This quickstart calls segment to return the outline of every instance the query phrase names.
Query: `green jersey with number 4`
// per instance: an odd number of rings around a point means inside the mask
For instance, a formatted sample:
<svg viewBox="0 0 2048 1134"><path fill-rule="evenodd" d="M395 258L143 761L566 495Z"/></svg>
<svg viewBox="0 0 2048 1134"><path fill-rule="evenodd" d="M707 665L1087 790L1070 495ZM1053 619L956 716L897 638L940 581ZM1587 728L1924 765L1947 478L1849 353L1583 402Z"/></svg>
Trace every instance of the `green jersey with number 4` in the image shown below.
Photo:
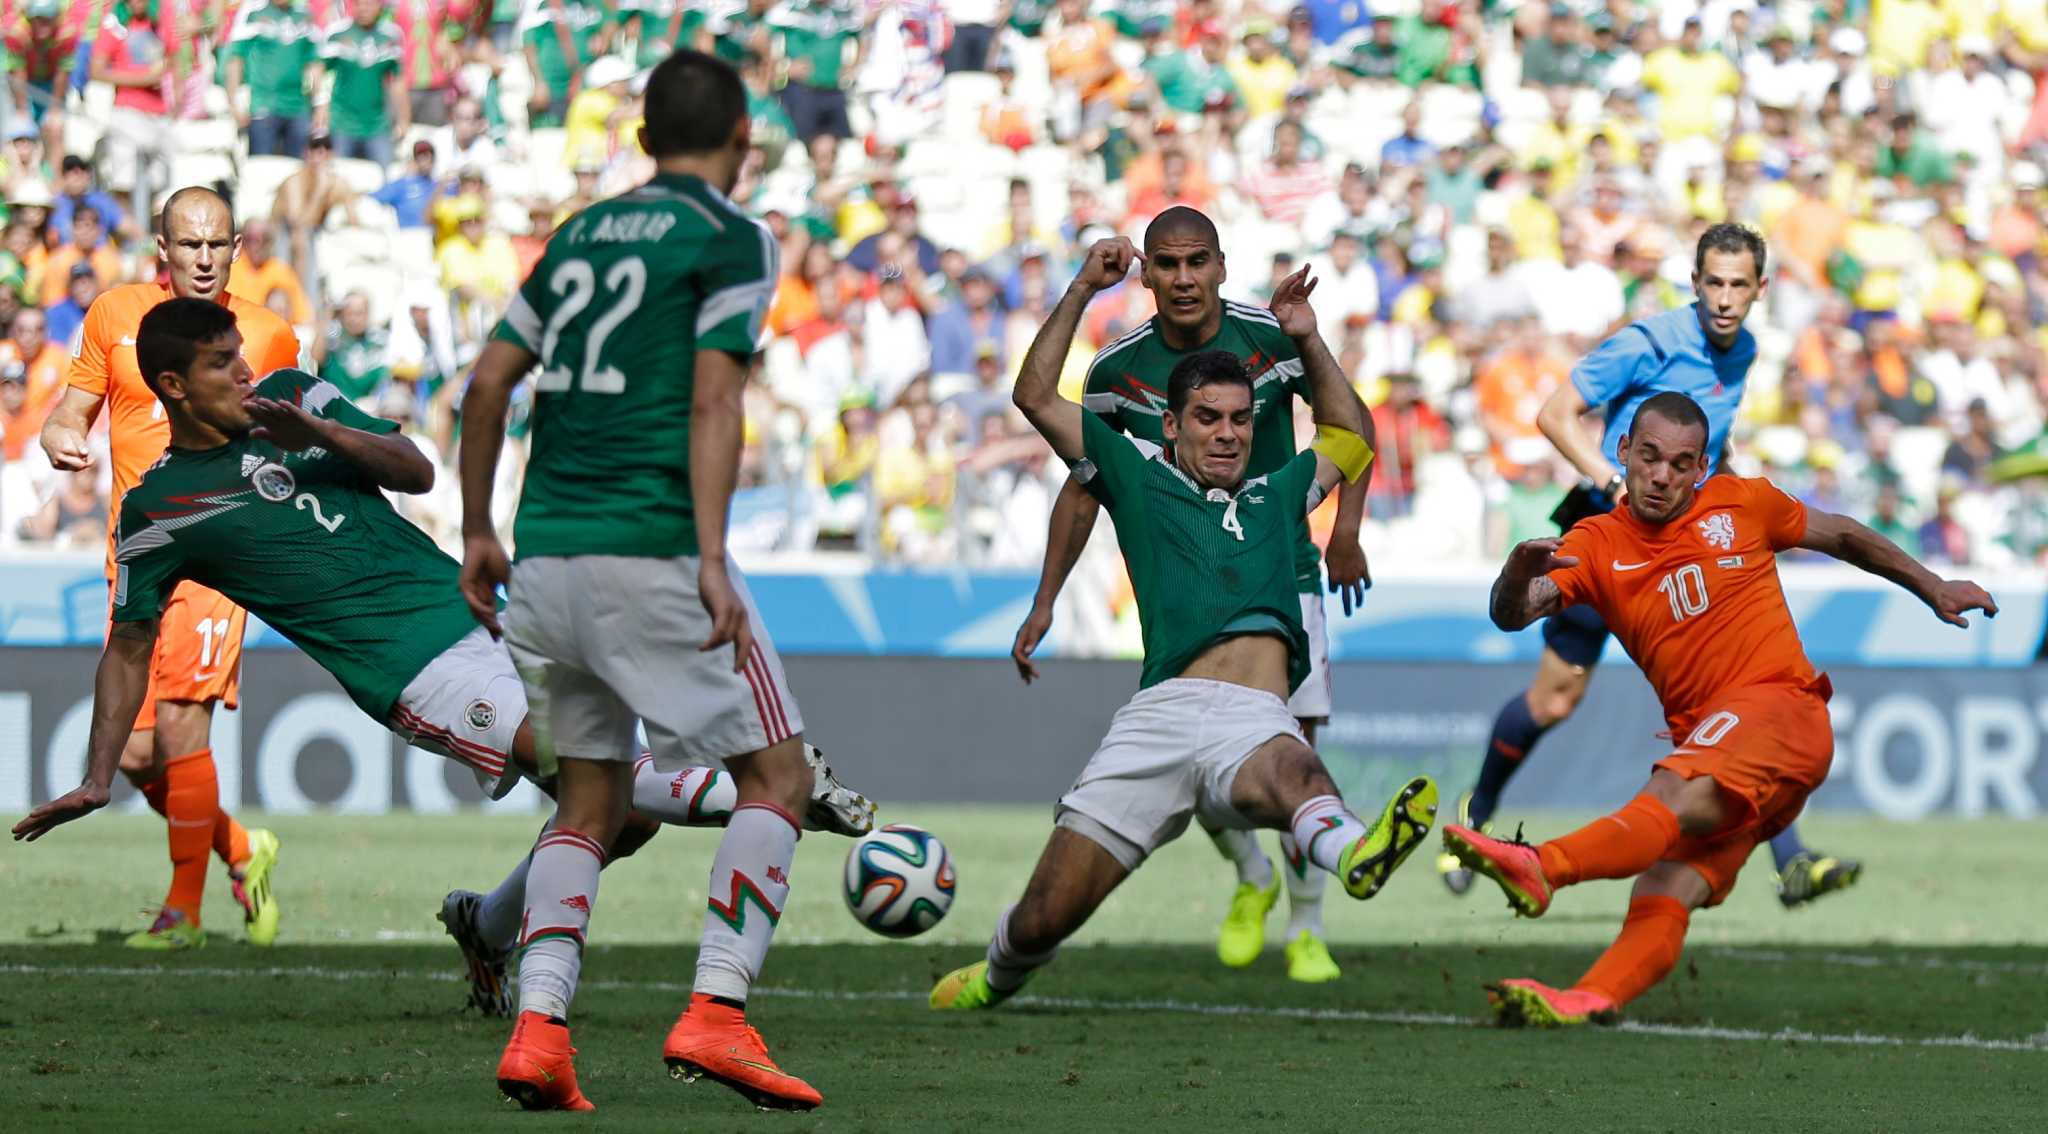
<svg viewBox="0 0 2048 1134"><path fill-rule="evenodd" d="M189 579L219 591L294 642L337 679L357 705L381 722L408 683L448 647L477 627L458 589L459 566L423 532L396 513L375 483L356 464L319 446L293 453L246 434L207 451L172 448L123 499L117 534L113 621L155 619L178 582ZM374 434L396 432L398 423L372 417L351 404L333 385L295 369L275 371L256 388L260 396L295 403L313 415Z"/></svg>
<svg viewBox="0 0 2048 1134"><path fill-rule="evenodd" d="M1158 333L1156 317L1102 348L1088 367L1083 405L1123 433L1165 448L1162 423L1169 374L1182 358L1197 351L1226 350L1240 358L1253 381L1254 419L1246 475L1254 477L1276 471L1296 455L1292 399L1311 400L1299 350L1269 311L1227 300L1218 333L1210 340L1187 350L1175 350ZM1295 583L1299 594L1320 594L1320 555L1304 526L1294 550Z"/></svg>
<svg viewBox="0 0 2048 1134"><path fill-rule="evenodd" d="M699 553L688 469L694 359L699 350L718 350L745 357L755 352L778 277L778 247L771 232L698 177L662 175L636 190L587 208L556 233L493 335L539 356L530 456L514 531L517 556L611 555L666 558Z"/></svg>
<svg viewBox="0 0 2048 1134"><path fill-rule="evenodd" d="M1097 416L1083 412L1085 461L1076 465L1074 473L1111 514L1138 604L1144 649L1141 689L1178 676L1197 655L1221 638L1265 633L1285 640L1290 648L1289 689L1299 686L1310 670L1310 653L1294 585L1292 547L1306 530L1308 513L1323 497L1314 452L1305 450L1267 474L1249 477L1233 492L1218 488L1203 489L1171 460L1170 451L1152 443L1123 436Z"/></svg>

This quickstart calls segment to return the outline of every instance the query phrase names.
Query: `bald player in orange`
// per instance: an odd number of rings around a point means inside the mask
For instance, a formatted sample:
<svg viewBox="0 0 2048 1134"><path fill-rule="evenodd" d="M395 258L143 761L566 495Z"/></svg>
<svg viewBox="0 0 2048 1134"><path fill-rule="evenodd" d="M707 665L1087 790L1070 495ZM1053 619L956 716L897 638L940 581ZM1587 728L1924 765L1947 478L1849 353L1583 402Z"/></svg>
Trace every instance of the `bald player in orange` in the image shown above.
<svg viewBox="0 0 2048 1134"><path fill-rule="evenodd" d="M1621 810L1541 846L1495 839L1463 825L1444 828L1445 847L1470 868L1498 882L1518 914L1541 917L1557 888L1592 879L1637 879L1619 938L1572 987L1557 990L1530 979L1506 980L1487 989L1502 1023L1556 1026L1610 1021L1627 1003L1663 979L1677 963L1692 910L1724 901L1752 850L1790 824L1827 775L1833 755L1829 682L1807 659L1783 595L1774 557L1793 547L1819 552L1896 583L1925 602L1943 622L1966 627L1965 611L1998 612L1992 597L1973 582L1941 580L1887 539L1852 519L1808 508L1766 479L1707 475L1708 422L1701 408L1684 394L1665 392L1645 400L1619 444L1626 484L1624 506L1574 526L1563 538L1526 541L1513 550L1491 593L1494 624L1513 632L1565 607L1584 602L1597 608L1657 692L1673 738L1685 739L1657 765L1643 791Z"/></svg>
<svg viewBox="0 0 2048 1134"><path fill-rule="evenodd" d="M236 706L245 613L216 592L189 582L178 586L163 614L148 694L122 756L121 771L167 821L173 882L153 926L128 938L130 947L168 949L201 944L200 913L209 848L228 863L235 898L243 908L250 942L268 945L275 939L278 911L268 882L278 843L270 831L247 831L220 808L218 780L209 743L214 705ZM75 350L68 388L47 419L40 440L56 469L83 469L93 461L85 436L104 405L108 412L113 487L107 568L110 586L115 580L111 527L124 495L163 454L169 441L169 423L138 371L134 341L144 313L172 296L214 300L234 310L248 361L258 375L296 364L299 348L289 324L266 308L230 297L224 292L238 243L230 204L211 189L191 186L170 195L158 220L157 249L168 268L169 288L150 283L121 286L102 294L89 308Z"/></svg>

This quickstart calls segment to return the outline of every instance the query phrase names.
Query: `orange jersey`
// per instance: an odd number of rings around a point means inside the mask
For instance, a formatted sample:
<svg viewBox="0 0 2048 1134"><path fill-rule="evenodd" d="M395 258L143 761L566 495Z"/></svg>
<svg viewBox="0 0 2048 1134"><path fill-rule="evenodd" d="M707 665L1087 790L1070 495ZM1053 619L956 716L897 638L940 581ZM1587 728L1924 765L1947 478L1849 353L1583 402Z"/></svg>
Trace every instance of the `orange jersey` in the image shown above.
<svg viewBox="0 0 2048 1134"><path fill-rule="evenodd" d="M109 419L113 485L109 519L108 576L113 577L112 530L124 496L165 451L171 433L161 405L141 379L134 342L143 314L173 296L168 289L156 284L132 284L112 289L95 300L88 311L74 350L69 386L104 398ZM230 297L226 300L244 340L242 352L258 376L296 365L300 348L290 325L264 307Z"/></svg>
<svg viewBox="0 0 2048 1134"><path fill-rule="evenodd" d="M1787 606L1776 568L1775 552L1794 546L1806 535L1806 506L1767 480L1722 475L1710 478L1683 515L1655 528L1639 522L1625 505L1572 527L1557 555L1577 557L1578 564L1550 573L1566 605L1589 604L1600 613L1655 689L1674 733L1682 737L1732 691L1768 684L1811 685L1816 679Z"/></svg>

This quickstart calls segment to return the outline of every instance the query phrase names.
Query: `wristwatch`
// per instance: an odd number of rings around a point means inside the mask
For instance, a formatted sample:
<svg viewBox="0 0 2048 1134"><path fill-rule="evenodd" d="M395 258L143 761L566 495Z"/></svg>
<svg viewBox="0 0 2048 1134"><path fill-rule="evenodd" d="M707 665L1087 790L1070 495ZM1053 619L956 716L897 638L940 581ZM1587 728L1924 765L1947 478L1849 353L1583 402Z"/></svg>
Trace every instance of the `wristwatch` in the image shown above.
<svg viewBox="0 0 2048 1134"><path fill-rule="evenodd" d="M1621 492L1624 488L1626 483L1625 476L1621 473L1617 472L1606 481L1602 489L1610 499L1618 499Z"/></svg>

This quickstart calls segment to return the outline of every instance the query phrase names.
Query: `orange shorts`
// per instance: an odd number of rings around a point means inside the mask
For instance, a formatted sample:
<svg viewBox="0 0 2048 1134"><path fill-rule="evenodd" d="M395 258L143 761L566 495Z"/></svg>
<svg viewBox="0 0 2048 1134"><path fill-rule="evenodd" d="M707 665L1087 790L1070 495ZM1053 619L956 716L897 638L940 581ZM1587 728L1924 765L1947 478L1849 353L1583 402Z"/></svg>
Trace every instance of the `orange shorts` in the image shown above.
<svg viewBox="0 0 2048 1134"><path fill-rule="evenodd" d="M247 612L217 592L190 581L178 584L161 614L148 691L133 728L138 731L155 728L157 701L222 702L230 709L238 706L239 666Z"/></svg>
<svg viewBox="0 0 2048 1134"><path fill-rule="evenodd" d="M1711 775L1734 812L1725 828L1711 836L1681 839L1665 858L1694 868L1713 889L1707 905L1719 905L1733 890L1738 873L1755 847L1780 833L1798 817L1808 796L1825 780L1833 758L1834 735L1826 704L1832 689L1823 675L1811 686L1774 685L1749 687L1727 695L1700 719L1682 745L1655 765L1689 779Z"/></svg>

